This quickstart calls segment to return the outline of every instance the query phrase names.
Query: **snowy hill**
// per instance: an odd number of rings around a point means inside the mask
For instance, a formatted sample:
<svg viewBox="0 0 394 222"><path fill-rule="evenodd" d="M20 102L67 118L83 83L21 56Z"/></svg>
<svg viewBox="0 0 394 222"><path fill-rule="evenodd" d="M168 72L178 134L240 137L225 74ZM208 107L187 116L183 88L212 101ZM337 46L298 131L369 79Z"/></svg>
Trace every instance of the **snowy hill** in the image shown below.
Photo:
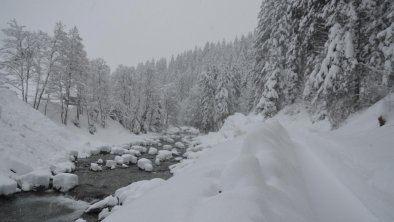
<svg viewBox="0 0 394 222"><path fill-rule="evenodd" d="M105 221L134 221L180 221L224 221L228 222L265 221L269 222L290 221L296 222L337 221L351 222L368 221L394 221L394 195L392 185L394 181L394 142L393 111L388 97L365 111L353 115L344 126L336 130L331 130L327 122L312 123L304 107L295 105L288 107L271 120L265 121L257 116L245 116L237 114L228 118L221 130L198 138L203 144L187 149L195 154L173 168L176 176L160 184L155 181L135 184L131 189L136 191L128 197L122 196L123 206L117 208ZM379 127L377 118L382 115L388 120L385 126ZM149 192L145 191L142 187L149 187ZM133 198L137 194L139 198Z"/></svg>
<svg viewBox="0 0 394 222"><path fill-rule="evenodd" d="M16 171L17 174L22 174L32 170L44 167L48 167L53 164L58 164L64 162L69 162L69 153L72 151L87 151L92 148L86 140L68 131L67 129L60 127L40 113L24 103L11 91L4 89L0 89L0 158L0 174L7 175L13 174L11 170ZM22 172L17 173L18 169Z"/></svg>

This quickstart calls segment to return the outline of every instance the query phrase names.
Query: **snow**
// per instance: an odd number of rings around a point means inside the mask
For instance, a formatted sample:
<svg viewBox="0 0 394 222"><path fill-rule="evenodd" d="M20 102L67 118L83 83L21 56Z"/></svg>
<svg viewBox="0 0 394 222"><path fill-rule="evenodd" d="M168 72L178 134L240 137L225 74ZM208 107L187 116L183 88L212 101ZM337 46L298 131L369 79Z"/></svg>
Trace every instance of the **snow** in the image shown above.
<svg viewBox="0 0 394 222"><path fill-rule="evenodd" d="M97 172L98 171L102 171L102 167L96 163L91 163L90 166L90 170Z"/></svg>
<svg viewBox="0 0 394 222"><path fill-rule="evenodd" d="M147 148L142 146L136 145L135 145L131 147L131 149L137 151L141 153L146 153L147 152Z"/></svg>
<svg viewBox="0 0 394 222"><path fill-rule="evenodd" d="M108 216L110 213L109 209L107 208L105 208L99 213L98 218L100 220L101 220Z"/></svg>
<svg viewBox="0 0 394 222"><path fill-rule="evenodd" d="M116 161L114 160L106 160L106 165L105 166L111 169L115 169L116 167Z"/></svg>
<svg viewBox="0 0 394 222"><path fill-rule="evenodd" d="M44 169L38 169L23 175L19 176L16 177L17 182L23 191L29 191L33 189L41 187L48 188L50 183L50 179L52 178L52 175L50 170L46 168L42 168Z"/></svg>
<svg viewBox="0 0 394 222"><path fill-rule="evenodd" d="M185 145L181 142L177 142L173 145L175 145L175 147L182 149L186 148L185 147Z"/></svg>
<svg viewBox="0 0 394 222"><path fill-rule="evenodd" d="M12 92L6 89L0 89L0 106L2 111L0 122L0 174L3 177L11 177L17 179L24 190L30 190L37 186L41 186L48 187L49 179L51 177L50 168L54 173L69 172L73 171L73 165L70 161L70 154L77 150L82 153L87 153L93 148L84 137L76 135L65 128L57 125L46 117L23 102Z"/></svg>
<svg viewBox="0 0 394 222"><path fill-rule="evenodd" d="M157 153L156 159L160 160L161 161L168 160L172 158L173 157L173 153L172 151L164 150L159 150L158 155Z"/></svg>
<svg viewBox="0 0 394 222"><path fill-rule="evenodd" d="M157 154L158 150L156 148L152 147L150 148L149 149L148 154L153 155Z"/></svg>
<svg viewBox="0 0 394 222"><path fill-rule="evenodd" d="M176 156L180 155L179 154L179 151L175 148L171 150L171 153Z"/></svg>
<svg viewBox="0 0 394 222"><path fill-rule="evenodd" d="M270 120L264 120L259 116L237 114L228 118L219 132L197 137L195 141L200 144L196 150L189 148L185 155L194 159L184 159L179 163L170 167L175 174L171 179L162 182L151 190L135 198L137 192L131 191L127 193L118 191L115 195L123 205L104 220L108 222L123 221L131 214L133 221L193 221L216 221L236 222L243 221L292 221L296 222L313 221L327 222L338 221L379 221L388 222L394 220L394 193L392 187L394 180L394 151L392 147L394 143L394 113L389 108L394 100L385 98L374 106L350 117L342 127L332 131L328 122L323 121L313 124L309 115L303 105L295 105L287 108ZM378 127L377 118L383 114L388 121L384 127ZM133 183L127 187L136 186L149 187L145 184Z"/></svg>
<svg viewBox="0 0 394 222"><path fill-rule="evenodd" d="M163 149L166 150L171 150L174 148L170 145L163 145Z"/></svg>
<svg viewBox="0 0 394 222"><path fill-rule="evenodd" d="M112 146L114 147L111 147L111 152L109 153L116 155L121 155L125 153L125 149L121 147L116 146Z"/></svg>
<svg viewBox="0 0 394 222"><path fill-rule="evenodd" d="M122 163L129 164L131 163L136 164L138 159L136 159L138 158L130 154L125 154L121 156L122 158Z"/></svg>
<svg viewBox="0 0 394 222"><path fill-rule="evenodd" d="M117 197L119 201L123 206L127 205L135 200L151 191L153 189L159 186L165 182L164 180L159 178L154 178L156 179L139 181L131 184L125 187L118 189L115 193L115 197Z"/></svg>
<svg viewBox="0 0 394 222"><path fill-rule="evenodd" d="M153 166L151 160L144 158L142 158L138 160L137 165L140 169L147 171L151 171L153 170Z"/></svg>
<svg viewBox="0 0 394 222"><path fill-rule="evenodd" d="M3 195L9 195L15 193L17 190L17 185L16 181L4 176L0 175L0 196Z"/></svg>
<svg viewBox="0 0 394 222"><path fill-rule="evenodd" d="M97 211L107 207L111 207L117 205L118 203L118 199L116 197L112 196L109 196L104 199L93 204L86 209L85 212L89 213L90 212L97 212Z"/></svg>
<svg viewBox="0 0 394 222"><path fill-rule="evenodd" d="M66 173L61 173L59 174L54 176L53 179L53 188L62 192L66 192L78 185L78 176L74 174Z"/></svg>

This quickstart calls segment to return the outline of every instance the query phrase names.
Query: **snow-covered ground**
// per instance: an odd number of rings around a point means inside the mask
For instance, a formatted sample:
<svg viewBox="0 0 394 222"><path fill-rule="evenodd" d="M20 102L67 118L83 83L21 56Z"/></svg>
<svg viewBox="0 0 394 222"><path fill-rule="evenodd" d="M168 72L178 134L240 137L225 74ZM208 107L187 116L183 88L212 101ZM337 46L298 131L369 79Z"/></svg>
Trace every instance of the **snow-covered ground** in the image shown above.
<svg viewBox="0 0 394 222"><path fill-rule="evenodd" d="M180 221L216 221L236 222L257 221L277 222L288 221L328 222L339 221L350 222L369 221L394 221L394 157L394 108L385 99L367 110L354 115L339 129L331 130L327 122L320 122L313 124L303 106L292 106L283 111L274 118L266 121L257 116L245 116L237 114L229 118L219 132L200 137L195 147L188 149L188 153L192 158L184 160L172 169L175 174L172 178L159 184L154 181L137 185L151 187L147 193L142 188L122 197L122 206L116 207L104 221L108 222L123 221ZM387 121L385 126L379 127L377 118L382 114Z"/></svg>
<svg viewBox="0 0 394 222"><path fill-rule="evenodd" d="M34 110L30 105L26 104L19 99L15 93L6 89L0 89L0 194L9 194L15 192L16 181L23 190L30 190L38 186L48 187L53 174L70 172L74 169L74 165L71 161L74 155L84 156L88 155L99 146L108 145L129 143L135 141L142 141L156 135L135 135L123 128L120 124L115 121L109 120L106 128L98 127L97 134L91 135L88 131L86 118L81 117L81 128L77 127L70 121L67 127L61 125L59 119L58 107L54 104L48 106L47 116L45 116L39 111ZM72 111L70 116L73 116Z"/></svg>
<svg viewBox="0 0 394 222"><path fill-rule="evenodd" d="M352 116L339 129L331 130L327 122L312 123L303 105L294 105L282 111L274 119L264 120L259 116L236 114L228 118L219 132L201 136L189 142L194 145L186 148L185 159L170 168L175 176L166 181L160 180L142 181L120 189L114 194L122 204L111 209L109 205L100 216L107 216L105 221L175 221L216 221L236 222L245 221L306 221L310 222L355 221L394 221L394 142L394 115L393 98L388 97L366 110ZM78 128L70 124L66 127L60 126L22 102L11 91L0 89L0 192L9 194L16 186L16 181L24 188L28 189L32 185L47 185L51 172L60 173L71 170L70 154L81 153L88 153L97 146L128 143L146 138L130 134L114 121L110 121L107 129L99 128L98 133L91 136L84 127ZM382 115L387 121L383 127L379 127L377 118ZM59 176L59 187L69 188Z"/></svg>

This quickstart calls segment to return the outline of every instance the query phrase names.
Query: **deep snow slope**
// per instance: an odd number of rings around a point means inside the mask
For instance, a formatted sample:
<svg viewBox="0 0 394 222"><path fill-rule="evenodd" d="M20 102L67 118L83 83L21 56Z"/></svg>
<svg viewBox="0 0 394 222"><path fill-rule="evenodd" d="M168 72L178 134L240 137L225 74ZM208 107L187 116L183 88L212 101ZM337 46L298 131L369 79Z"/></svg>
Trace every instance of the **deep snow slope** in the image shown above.
<svg viewBox="0 0 394 222"><path fill-rule="evenodd" d="M137 199L132 196L116 209L104 221L142 221L146 222L161 221L193 221L237 222L258 221L275 222L292 221L325 222L394 221L394 172L394 126L392 99L387 98L369 109L352 116L340 129L332 130L326 122L312 124L306 111L301 105L289 107L274 118L266 121L257 116L245 116L239 114L229 117L223 127L219 132L206 135L199 138L202 144L188 149L187 155L190 159L185 160L172 169L176 176L157 185L152 181L150 192L140 193ZM377 119L382 114L388 121L385 126L379 128Z"/></svg>
<svg viewBox="0 0 394 222"><path fill-rule="evenodd" d="M11 91L4 89L0 89L0 174L7 176L13 174L11 170L16 171L20 175L39 168L47 168L51 165L56 165L69 162L69 155L70 151L87 151L92 148L84 139L68 131L67 129L60 127L40 113L24 103Z"/></svg>

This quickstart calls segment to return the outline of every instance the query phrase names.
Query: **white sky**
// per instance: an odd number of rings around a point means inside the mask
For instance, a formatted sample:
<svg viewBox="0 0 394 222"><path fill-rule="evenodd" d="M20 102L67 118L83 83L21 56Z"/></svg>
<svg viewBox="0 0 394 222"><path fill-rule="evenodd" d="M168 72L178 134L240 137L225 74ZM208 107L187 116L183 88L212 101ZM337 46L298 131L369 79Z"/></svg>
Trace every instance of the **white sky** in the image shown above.
<svg viewBox="0 0 394 222"><path fill-rule="evenodd" d="M57 21L61 21L69 28L76 25L79 29L85 45L89 58L102 57L108 62L113 70L118 64L133 65L153 58L168 57L198 46L202 46L208 41L232 40L236 37L251 31L257 26L257 17L261 0L0 0L0 29L7 27L7 22L14 18L21 24L26 25L29 30L43 30L47 32L52 32L54 26ZM5 37L1 32L0 39Z"/></svg>

